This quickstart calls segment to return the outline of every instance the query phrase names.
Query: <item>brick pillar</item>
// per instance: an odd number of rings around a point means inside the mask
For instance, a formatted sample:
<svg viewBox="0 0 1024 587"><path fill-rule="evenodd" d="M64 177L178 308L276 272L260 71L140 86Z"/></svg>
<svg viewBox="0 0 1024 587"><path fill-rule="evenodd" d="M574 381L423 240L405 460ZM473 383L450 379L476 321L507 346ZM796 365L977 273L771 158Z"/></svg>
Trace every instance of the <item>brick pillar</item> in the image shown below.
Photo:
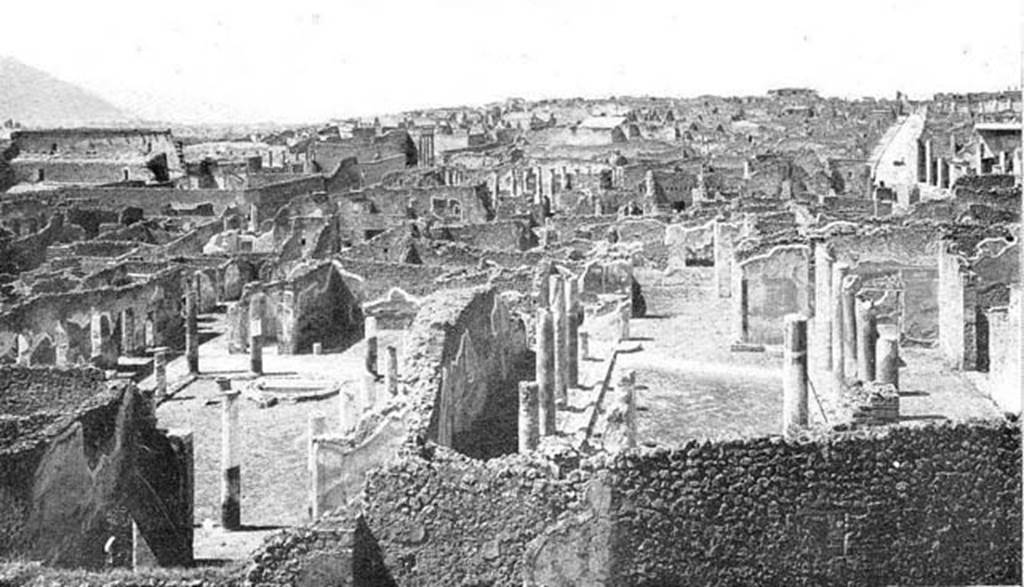
<svg viewBox="0 0 1024 587"><path fill-rule="evenodd" d="M194 287L189 289L186 295L186 325L185 352L190 374L199 374L199 345L198 322L198 295Z"/></svg>
<svg viewBox="0 0 1024 587"><path fill-rule="evenodd" d="M394 397L398 395L398 361L397 348L393 345L386 346L386 353L385 358L386 362L385 379L385 387L389 396Z"/></svg>
<svg viewBox="0 0 1024 587"><path fill-rule="evenodd" d="M873 381L875 377L875 358L877 337L875 313L872 302L865 300L860 300L857 304L857 376L860 381L865 382Z"/></svg>
<svg viewBox="0 0 1024 587"><path fill-rule="evenodd" d="M808 425L808 381L807 358L807 318L798 314L790 314L785 317L783 381L783 434L789 437Z"/></svg>
<svg viewBox="0 0 1024 587"><path fill-rule="evenodd" d="M556 404L563 407L567 402L568 372L568 317L566 307L566 297L564 283L564 278L560 275L552 275L550 279L550 296L554 330L554 379Z"/></svg>
<svg viewBox="0 0 1024 587"><path fill-rule="evenodd" d="M236 390L228 390L222 394L222 428L221 457L222 469L221 492L221 519L222 527L226 530L236 530L240 528L240 508L241 498L239 446L239 409L238 400L240 393Z"/></svg>
<svg viewBox="0 0 1024 587"><path fill-rule="evenodd" d="M540 433L539 412L539 387L536 382L521 381L518 386L519 394L518 429L518 449L521 454L534 450L538 445Z"/></svg>
<svg viewBox="0 0 1024 587"><path fill-rule="evenodd" d="M539 387L539 415L541 430L541 434L545 436L554 434L556 430L555 407L555 382L554 378L555 362L554 335L554 322L551 312L545 308L540 308L537 315L536 332L537 345L536 352L536 377Z"/></svg>

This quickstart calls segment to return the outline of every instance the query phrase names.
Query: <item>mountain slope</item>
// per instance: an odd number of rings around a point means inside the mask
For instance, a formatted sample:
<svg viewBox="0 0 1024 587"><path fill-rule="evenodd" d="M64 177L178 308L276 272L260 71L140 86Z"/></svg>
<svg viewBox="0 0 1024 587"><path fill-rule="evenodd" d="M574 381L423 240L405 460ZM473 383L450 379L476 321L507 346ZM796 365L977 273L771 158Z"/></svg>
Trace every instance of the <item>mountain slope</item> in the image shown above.
<svg viewBox="0 0 1024 587"><path fill-rule="evenodd" d="M12 58L0 57L0 121L12 118L26 126L67 126L125 121L132 118L129 114L97 96L79 87L56 78L44 72L26 65Z"/></svg>

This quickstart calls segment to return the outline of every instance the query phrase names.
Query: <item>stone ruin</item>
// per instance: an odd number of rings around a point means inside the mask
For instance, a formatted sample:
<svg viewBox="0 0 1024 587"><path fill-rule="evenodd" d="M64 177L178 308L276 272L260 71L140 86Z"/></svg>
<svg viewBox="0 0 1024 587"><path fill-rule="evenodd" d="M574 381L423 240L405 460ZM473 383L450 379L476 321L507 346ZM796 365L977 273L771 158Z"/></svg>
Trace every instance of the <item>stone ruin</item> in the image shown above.
<svg viewBox="0 0 1024 587"><path fill-rule="evenodd" d="M34 564L0 564L0 580L87 584L518 585L606 584L994 583L1020 580L1020 355L1019 190L1008 154L983 157L979 171L950 179L964 150L922 153L934 175L882 187L873 154L903 103L830 100L794 89L764 98L619 103L627 114L569 119L578 107L551 102L547 115L514 108L408 121L312 130L287 150L255 145L262 163L230 160L185 161L180 175L154 184L57 186L30 201L3 193L0 283L0 463L0 559ZM925 122L930 134L941 132L947 112ZM692 426L696 413L713 431Z"/></svg>

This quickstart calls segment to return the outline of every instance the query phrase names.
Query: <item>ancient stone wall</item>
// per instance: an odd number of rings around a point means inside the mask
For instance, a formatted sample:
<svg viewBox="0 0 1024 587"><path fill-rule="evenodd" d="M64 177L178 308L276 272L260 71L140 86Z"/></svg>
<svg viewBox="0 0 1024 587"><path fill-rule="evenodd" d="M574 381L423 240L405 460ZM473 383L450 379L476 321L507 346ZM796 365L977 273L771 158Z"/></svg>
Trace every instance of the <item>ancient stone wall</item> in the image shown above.
<svg viewBox="0 0 1024 587"><path fill-rule="evenodd" d="M518 397L516 392L518 381L531 379L525 327L521 320L511 316L504 301L493 288L475 288L439 292L425 299L407 335L408 349L401 371L416 382L410 390L410 397L418 422L411 427L413 434L472 456L493 456L515 451L517 439L516 417Z"/></svg>
<svg viewBox="0 0 1024 587"><path fill-rule="evenodd" d="M715 230L715 221L711 220L701 225L693 226L682 224L671 224L665 228L665 245L668 250L667 264L671 267L682 267L690 265L707 265L715 262L715 244L714 240Z"/></svg>
<svg viewBox="0 0 1024 587"><path fill-rule="evenodd" d="M983 388L993 399L1002 410L1008 413L1021 413L1021 400L1020 385L1022 369L1021 360L1021 292L1020 285L1012 286L1009 303L1006 307L992 308L986 314L988 329L988 372Z"/></svg>
<svg viewBox="0 0 1024 587"><path fill-rule="evenodd" d="M615 585L903 583L1013 584L1020 579L1020 427L1009 422L977 422L916 427L894 427L786 440L777 437L710 442L693 440L680 447L651 449L585 459L577 466L516 454L482 463L429 444L368 475L360 507L373 549L378 549L391 579L401 584L440 584L551 585L598 581Z"/></svg>
<svg viewBox="0 0 1024 587"><path fill-rule="evenodd" d="M537 240L528 227L527 223L520 221L504 221L484 224L447 226L443 229L451 239L484 250L493 249L501 251L524 251L536 246Z"/></svg>
<svg viewBox="0 0 1024 587"><path fill-rule="evenodd" d="M0 419L8 425L16 418L22 423L15 434L5 434L4 445L0 447L0 557L41 561L52 565L95 567L104 564L103 541L117 529L107 527L106 513L119 503L118 492L130 460L130 439L138 396L125 386L108 391L96 371L70 371L7 369L3 374L6 387L2 393L9 400L14 396L33 399L29 406L20 401L17 415L6 411L11 401L4 402L4 415ZM54 398L52 410L40 400ZM41 420L46 426L32 425Z"/></svg>
<svg viewBox="0 0 1024 587"><path fill-rule="evenodd" d="M528 545L565 512L577 508L584 496L582 475L559 479L545 461L517 455L485 462L473 461L444 449L436 449L428 459L412 455L370 474L365 487L366 506L363 514L369 531L381 551L387 569L399 585L468 584L521 585L528 571L525 556Z"/></svg>
<svg viewBox="0 0 1024 587"><path fill-rule="evenodd" d="M735 311L734 320L738 320L737 335L742 342L760 344L782 344L783 319L786 314L795 313L810 315L813 283L810 266L810 248L804 245L782 245L773 248L765 254L754 256L741 261L733 272L733 296Z"/></svg>
<svg viewBox="0 0 1024 587"><path fill-rule="evenodd" d="M840 436L805 442L758 439L717 444L693 442L681 448L621 456L611 465L615 527L613 584L792 584L815 583L928 584L943 583L980 584L1017 583L1020 579L1021 520L1020 431L1016 424L980 423L914 428L893 428L880 433Z"/></svg>
<svg viewBox="0 0 1024 587"><path fill-rule="evenodd" d="M64 236L67 231L65 226L64 219L61 215L54 215L47 224L38 231L8 242L0 241L0 272L15 274L33 269L45 262L48 247Z"/></svg>
<svg viewBox="0 0 1024 587"><path fill-rule="evenodd" d="M119 354L149 346L179 346L183 336L182 300L186 283L181 267L171 267L143 281L120 286L51 294L37 295L7 309L0 317L0 361L18 361L26 365L70 365L88 362L95 357L111 363ZM125 341L132 345L130 349L122 348Z"/></svg>
<svg viewBox="0 0 1024 587"><path fill-rule="evenodd" d="M213 205L214 213L218 215L228 208L243 205L245 201L244 192L240 190L194 189L184 190L164 188L108 187L66 187L57 192L69 205L115 211L128 207L140 208L146 217L162 215L167 207L174 209L191 209L203 204Z"/></svg>
<svg viewBox="0 0 1024 587"><path fill-rule="evenodd" d="M832 237L829 242L836 261L848 264L853 273L860 275L866 281L886 279L892 284L893 304L885 320L898 324L902 337L921 342L932 342L938 339L940 318L938 254L942 239L942 232L938 226L926 224L918 226L885 226Z"/></svg>
<svg viewBox="0 0 1024 587"><path fill-rule="evenodd" d="M243 352L248 348L250 324L249 307L255 294L264 296L261 328L264 339L277 341L279 354L292 354L310 352L313 343L320 342L326 348L344 348L362 337L363 316L360 307L364 297L360 278L344 272L331 261L325 261L311 267L298 268L288 279L245 288L238 302L230 308L228 316L228 338L230 352ZM360 282L358 286L353 287L354 282Z"/></svg>

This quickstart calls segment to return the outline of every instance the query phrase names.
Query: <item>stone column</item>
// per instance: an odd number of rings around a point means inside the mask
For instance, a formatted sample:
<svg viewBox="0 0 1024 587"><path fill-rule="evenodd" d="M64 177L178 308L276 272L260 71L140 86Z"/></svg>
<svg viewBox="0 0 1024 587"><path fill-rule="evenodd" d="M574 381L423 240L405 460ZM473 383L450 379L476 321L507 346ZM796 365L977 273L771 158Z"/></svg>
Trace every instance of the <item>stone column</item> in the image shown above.
<svg viewBox="0 0 1024 587"><path fill-rule="evenodd" d="M326 418L322 415L317 414L309 416L308 427L307 458L307 468L310 480L310 502L309 509L310 517L315 520L319 516L318 505L318 495L319 477L318 472L316 438L325 434L327 430L326 423Z"/></svg>
<svg viewBox="0 0 1024 587"><path fill-rule="evenodd" d="M630 339L630 319L632 312L631 302L627 300L619 305L618 310L619 340L622 341Z"/></svg>
<svg viewBox="0 0 1024 587"><path fill-rule="evenodd" d="M261 375L263 371L262 349L263 343L262 326L263 322L262 317L262 295L257 295L250 298L249 309L249 337L250 371L255 374Z"/></svg>
<svg viewBox="0 0 1024 587"><path fill-rule="evenodd" d="M259 207L254 203L250 204L249 232L255 233L259 233Z"/></svg>
<svg viewBox="0 0 1024 587"><path fill-rule="evenodd" d="M364 331L366 340L365 361L365 370L375 376L378 374L378 343L377 320L374 316L368 316L365 318Z"/></svg>
<svg viewBox="0 0 1024 587"><path fill-rule="evenodd" d="M790 314L785 317L783 383L783 435L792 436L808 424L808 381L807 358L807 318L798 314Z"/></svg>
<svg viewBox="0 0 1024 587"><path fill-rule="evenodd" d="M528 381L521 381L518 386L519 394L518 429L518 449L520 453L525 453L536 449L539 441L540 431L539 414L539 387L536 382Z"/></svg>
<svg viewBox="0 0 1024 587"><path fill-rule="evenodd" d="M857 315L856 319L857 329L857 376L860 381L865 382L873 381L875 377L876 330L876 318L873 304L867 300L860 300L857 304Z"/></svg>
<svg viewBox="0 0 1024 587"><path fill-rule="evenodd" d="M537 315L536 328L537 347L536 352L536 377L539 388L539 415L541 430L541 434L545 436L554 434L556 430L555 407L555 384L554 375L555 367L554 324L551 312L545 308L540 308Z"/></svg>
<svg viewBox="0 0 1024 587"><path fill-rule="evenodd" d="M844 322L842 286L849 270L848 266L844 263L834 263L832 276L831 317L832 366L833 378L837 385L841 385L845 377L845 365L843 340L844 330Z"/></svg>
<svg viewBox="0 0 1024 587"><path fill-rule="evenodd" d="M239 446L239 409L238 400L240 393L236 390L228 390L222 394L222 420L221 455L222 469L221 492L221 525L226 530L236 530L240 528L240 508L241 498Z"/></svg>
<svg viewBox="0 0 1024 587"><path fill-rule="evenodd" d="M542 176L541 168L539 166L534 168L533 174L535 178L534 203L541 206L543 199Z"/></svg>
<svg viewBox="0 0 1024 587"><path fill-rule="evenodd" d="M320 342L316 342L312 344L312 354L315 355L321 355L323 354L323 350L322 343Z"/></svg>
<svg viewBox="0 0 1024 587"><path fill-rule="evenodd" d="M855 275L847 275L842 282L842 295L843 329L842 333L844 365L844 374L853 375L857 369L857 349L856 340L857 334L856 311L856 294L860 287L860 277Z"/></svg>
<svg viewBox="0 0 1024 587"><path fill-rule="evenodd" d="M550 280L552 273L552 266L550 261L541 261L538 267L535 282L537 287L536 302L538 307L547 307L551 304L550 289Z"/></svg>
<svg viewBox="0 0 1024 587"><path fill-rule="evenodd" d="M363 399L360 406L362 412L370 411L375 407L377 399L376 394L376 377L374 374L364 371L362 381L363 395Z"/></svg>
<svg viewBox="0 0 1024 587"><path fill-rule="evenodd" d="M924 141L924 152L925 174L924 183L931 185L934 183L932 163L932 141L929 139Z"/></svg>
<svg viewBox="0 0 1024 587"><path fill-rule="evenodd" d="M131 310L126 309L121 312L121 355L126 356L132 355L135 350L135 332L134 317Z"/></svg>
<svg viewBox="0 0 1024 587"><path fill-rule="evenodd" d="M895 386L898 391L899 387L899 346L898 333L890 332L880 333L876 345L877 366L876 373L876 380L878 383L891 384Z"/></svg>
<svg viewBox="0 0 1024 587"><path fill-rule="evenodd" d="M713 272L714 286L718 297L726 298L731 296L734 247L733 239L735 230L721 221L716 219L713 224L713 244L714 266Z"/></svg>
<svg viewBox="0 0 1024 587"><path fill-rule="evenodd" d="M90 312L90 363L93 365L102 365L104 361L103 354L103 348L106 342L103 330L103 316L93 307ZM28 366L30 358L30 346L27 337L18 336L18 365Z"/></svg>
<svg viewBox="0 0 1024 587"><path fill-rule="evenodd" d="M579 356L580 360L587 360L590 358L589 351L589 333L586 331L578 331L579 342Z"/></svg>
<svg viewBox="0 0 1024 587"><path fill-rule="evenodd" d="M196 297L196 303L197 313L202 313L203 304L202 289L202 279L201 272L197 271L192 274L192 290L195 291Z"/></svg>
<svg viewBox="0 0 1024 587"><path fill-rule="evenodd" d="M564 406L567 402L568 368L568 318L566 308L566 297L564 283L564 278L560 275L551 275L550 280L550 295L554 332L554 375L555 397L557 405Z"/></svg>
<svg viewBox="0 0 1024 587"><path fill-rule="evenodd" d="M359 408L354 392L351 390L342 389L339 394L339 404L340 428L342 434L346 434L354 429L358 423L361 411Z"/></svg>
<svg viewBox="0 0 1024 587"><path fill-rule="evenodd" d="M831 301L832 260L829 253L827 243L823 241L818 241L814 243L815 267L815 333L816 340L813 346L820 352L820 366L822 370L828 370L832 368L832 325L830 311Z"/></svg>
<svg viewBox="0 0 1024 587"><path fill-rule="evenodd" d="M635 371L628 371L620 377L618 384L619 400L623 409L624 422L623 423L623 444L622 448L632 448L636 446L637 442L637 428L635 386Z"/></svg>
<svg viewBox="0 0 1024 587"><path fill-rule="evenodd" d="M577 278L569 277L566 281L566 303L568 314L567 331L568 355L567 386L575 388L579 386L579 326L582 320L582 308L579 297L579 284Z"/></svg>
<svg viewBox="0 0 1024 587"><path fill-rule="evenodd" d="M748 287L748 282L746 278L742 277L742 269L737 267L733 269L738 273L733 275L733 282L736 286L736 290L733 303L734 313L733 317L734 325L733 329L735 342L740 343L744 343L748 341L749 324Z"/></svg>
<svg viewBox="0 0 1024 587"><path fill-rule="evenodd" d="M186 356L190 374L199 374L199 345L198 322L198 294L194 287L189 289L186 295Z"/></svg>
<svg viewBox="0 0 1024 587"><path fill-rule="evenodd" d="M385 385L387 392L390 397L394 397L398 395L398 361L397 348L393 345L386 346L386 356Z"/></svg>
<svg viewBox="0 0 1024 587"><path fill-rule="evenodd" d="M168 347L158 347L153 350L153 366L155 385L153 400L156 406L165 399L167 395L167 374L166 369Z"/></svg>

